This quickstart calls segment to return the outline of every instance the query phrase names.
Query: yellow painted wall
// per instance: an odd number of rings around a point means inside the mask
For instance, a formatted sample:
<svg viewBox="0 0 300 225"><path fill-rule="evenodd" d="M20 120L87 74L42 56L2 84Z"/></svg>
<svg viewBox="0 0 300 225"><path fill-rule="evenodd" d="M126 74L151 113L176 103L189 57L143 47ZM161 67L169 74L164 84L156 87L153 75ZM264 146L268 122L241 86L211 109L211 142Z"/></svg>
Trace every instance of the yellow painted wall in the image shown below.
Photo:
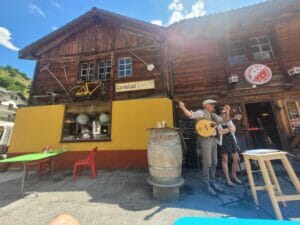
<svg viewBox="0 0 300 225"><path fill-rule="evenodd" d="M48 145L55 147L57 147L60 140L60 136L62 129L62 124L64 112L64 105L50 105L52 106L47 106L31 107L21 108L17 110L16 118L12 136L8 152L10 153L25 152L32 152L37 151Z"/></svg>
<svg viewBox="0 0 300 225"><path fill-rule="evenodd" d="M64 110L64 105L38 106L34 107L20 108L17 113L14 130L9 149L9 153L28 152L33 152L38 151L47 145L51 145L55 148L60 148L65 144L70 151L78 151L89 150L97 145L100 150L140 150L147 149L148 133L147 128L156 127L157 121L166 120L169 127L173 127L173 115L172 102L167 98L154 98L152 99L141 99L118 101L112 102L112 114L111 141L103 142L60 143Z"/></svg>

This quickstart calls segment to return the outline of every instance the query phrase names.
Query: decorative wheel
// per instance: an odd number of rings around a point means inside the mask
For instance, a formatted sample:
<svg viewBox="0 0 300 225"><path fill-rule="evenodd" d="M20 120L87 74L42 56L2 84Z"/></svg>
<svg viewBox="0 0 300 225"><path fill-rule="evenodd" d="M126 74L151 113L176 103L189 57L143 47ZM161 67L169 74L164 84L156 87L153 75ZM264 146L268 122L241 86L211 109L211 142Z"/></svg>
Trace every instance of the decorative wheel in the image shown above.
<svg viewBox="0 0 300 225"><path fill-rule="evenodd" d="M83 89L84 91L83 86L76 85L75 87L74 85L74 87L70 89L69 94L72 99L78 101L83 101L89 98L91 96L89 95L83 95L77 94L83 91Z"/></svg>

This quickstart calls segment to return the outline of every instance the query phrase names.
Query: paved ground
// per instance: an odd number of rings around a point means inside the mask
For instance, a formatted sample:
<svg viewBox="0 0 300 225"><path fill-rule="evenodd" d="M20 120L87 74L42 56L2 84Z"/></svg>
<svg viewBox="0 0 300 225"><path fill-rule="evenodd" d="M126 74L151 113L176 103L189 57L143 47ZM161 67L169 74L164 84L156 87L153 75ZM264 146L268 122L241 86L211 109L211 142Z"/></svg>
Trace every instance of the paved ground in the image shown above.
<svg viewBox="0 0 300 225"><path fill-rule="evenodd" d="M152 200L152 188L146 181L148 171L104 171L100 170L96 180L89 179L87 170L74 184L70 176L64 176L61 181L53 181L49 175L39 180L37 173L30 173L26 182L25 191L37 191L37 196L33 194L24 196L6 195L10 193L19 193L21 173L17 171L11 171L0 174L0 224L11 225L45 225L55 216L64 212L74 215L82 225L122 225L165 224L173 224L177 218L185 216L226 217L249 218L274 219L274 213L266 192L259 193L260 208L255 208L251 199L226 206L221 205L243 196L244 190L249 190L241 184L231 188L224 185L223 179L219 179L219 183L225 187L227 193L215 198L208 197L200 185L199 170L184 170L183 175L185 182L181 189L181 195L179 200L171 202L161 202ZM281 208L285 219L300 220L300 201L288 202L288 208ZM286 193L291 193L293 188L286 178L284 172L279 172L280 183ZM255 177L260 180L259 176Z"/></svg>

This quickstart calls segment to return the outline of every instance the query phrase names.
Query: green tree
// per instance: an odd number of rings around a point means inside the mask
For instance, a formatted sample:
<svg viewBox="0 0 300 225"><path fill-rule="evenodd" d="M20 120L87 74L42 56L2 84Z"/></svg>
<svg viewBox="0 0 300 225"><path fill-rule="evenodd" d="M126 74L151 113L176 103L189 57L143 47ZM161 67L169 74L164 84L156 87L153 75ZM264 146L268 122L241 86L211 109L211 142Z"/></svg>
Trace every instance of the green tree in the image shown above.
<svg viewBox="0 0 300 225"><path fill-rule="evenodd" d="M9 86L14 85L14 79L10 77L5 78L5 77L0 76L0 86L5 87L3 88L8 88Z"/></svg>

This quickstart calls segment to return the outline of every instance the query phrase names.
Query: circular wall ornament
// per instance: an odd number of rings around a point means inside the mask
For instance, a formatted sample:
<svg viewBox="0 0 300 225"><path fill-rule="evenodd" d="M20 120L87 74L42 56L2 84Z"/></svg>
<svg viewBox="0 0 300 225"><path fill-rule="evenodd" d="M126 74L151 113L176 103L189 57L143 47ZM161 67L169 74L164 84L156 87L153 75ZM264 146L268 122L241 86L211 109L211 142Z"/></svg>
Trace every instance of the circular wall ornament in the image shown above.
<svg viewBox="0 0 300 225"><path fill-rule="evenodd" d="M272 77L272 73L271 69L267 66L262 64L253 64L247 68L244 75L246 80L251 84L254 85L261 85L266 83L270 81Z"/></svg>

